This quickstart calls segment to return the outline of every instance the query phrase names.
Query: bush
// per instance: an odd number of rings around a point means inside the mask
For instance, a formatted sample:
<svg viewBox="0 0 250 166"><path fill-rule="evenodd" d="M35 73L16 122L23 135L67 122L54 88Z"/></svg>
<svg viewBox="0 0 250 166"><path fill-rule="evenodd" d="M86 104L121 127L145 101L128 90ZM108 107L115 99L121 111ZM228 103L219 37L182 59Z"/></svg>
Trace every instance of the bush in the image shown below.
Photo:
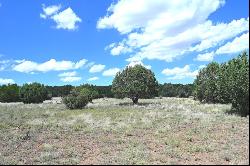
<svg viewBox="0 0 250 166"><path fill-rule="evenodd" d="M48 92L45 86L41 84L37 83L34 83L30 84L25 84L21 87L19 92L20 98L23 103L42 103L44 100L49 99L48 96Z"/></svg>
<svg viewBox="0 0 250 166"><path fill-rule="evenodd" d="M219 95L217 86L218 78L218 74L220 70L220 66L218 63L214 62L208 64L207 67L200 70L198 75L194 83L195 84L195 88L194 93L197 100L208 103L217 103L219 102L218 95Z"/></svg>
<svg viewBox="0 0 250 166"><path fill-rule="evenodd" d="M242 54L226 63L220 65L215 63L211 63L205 68L200 71L195 82L195 98L201 101L216 103L216 102L221 103L232 103L232 110L240 114L245 115L249 115L249 58L246 52L243 52Z"/></svg>
<svg viewBox="0 0 250 166"><path fill-rule="evenodd" d="M84 96L89 100L87 101L92 102L92 100L98 98L98 96L99 96L97 91L92 89L86 88L82 88L80 89L80 93L83 97Z"/></svg>
<svg viewBox="0 0 250 166"><path fill-rule="evenodd" d="M137 104L139 98L151 98L157 96L157 92L158 84L154 75L154 74L151 70L147 69L141 65L137 65L133 67L126 67L122 72L118 72L115 77L112 84L112 91L115 95L115 97L124 98L122 97L127 97L131 98L134 104Z"/></svg>
<svg viewBox="0 0 250 166"><path fill-rule="evenodd" d="M85 95L81 93L80 92L77 88L73 89L70 93L70 94L65 97L63 97L63 102L66 106L67 108L72 109L81 109L85 107L89 101L89 98Z"/></svg>
<svg viewBox="0 0 250 166"><path fill-rule="evenodd" d="M246 52L243 52L242 54L226 63L221 66L223 66L220 73L220 78L218 82L218 88L220 92L220 93L219 97L222 103L232 103L232 106L234 111L243 115L249 115L249 61L248 56Z"/></svg>
<svg viewBox="0 0 250 166"><path fill-rule="evenodd" d="M0 86L0 102L16 102L20 101L19 94L19 87L15 84L7 84L9 85L4 85Z"/></svg>

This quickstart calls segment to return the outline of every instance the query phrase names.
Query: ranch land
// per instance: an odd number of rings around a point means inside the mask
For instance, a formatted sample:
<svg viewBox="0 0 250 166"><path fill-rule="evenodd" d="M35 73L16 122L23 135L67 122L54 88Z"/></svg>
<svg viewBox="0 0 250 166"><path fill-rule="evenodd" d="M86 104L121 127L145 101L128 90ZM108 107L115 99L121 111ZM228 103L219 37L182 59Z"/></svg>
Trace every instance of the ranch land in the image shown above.
<svg viewBox="0 0 250 166"><path fill-rule="evenodd" d="M231 105L215 104L202 104L190 98L164 98L146 99L140 99L138 105L133 105L130 99L124 99L102 98L93 100L93 103L89 103L85 109L69 110L62 104L42 103L44 104L0 103L0 164L115 164L249 164L249 116L243 117L230 113Z"/></svg>

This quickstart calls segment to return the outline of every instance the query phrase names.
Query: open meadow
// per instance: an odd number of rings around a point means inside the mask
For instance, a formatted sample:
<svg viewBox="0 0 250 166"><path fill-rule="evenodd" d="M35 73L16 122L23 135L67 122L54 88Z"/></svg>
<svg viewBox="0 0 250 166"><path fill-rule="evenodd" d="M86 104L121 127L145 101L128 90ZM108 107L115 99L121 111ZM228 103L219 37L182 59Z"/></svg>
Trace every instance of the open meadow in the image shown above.
<svg viewBox="0 0 250 166"><path fill-rule="evenodd" d="M0 103L0 164L115 164L249 164L249 116L243 117L228 113L231 107L230 105L214 104L202 104L190 98L183 99L179 98L169 98L143 99L139 100L139 105L132 105L131 99L124 99L103 98L94 100L87 105L86 109L73 110L69 110L62 104L23 104L21 103L9 104Z"/></svg>

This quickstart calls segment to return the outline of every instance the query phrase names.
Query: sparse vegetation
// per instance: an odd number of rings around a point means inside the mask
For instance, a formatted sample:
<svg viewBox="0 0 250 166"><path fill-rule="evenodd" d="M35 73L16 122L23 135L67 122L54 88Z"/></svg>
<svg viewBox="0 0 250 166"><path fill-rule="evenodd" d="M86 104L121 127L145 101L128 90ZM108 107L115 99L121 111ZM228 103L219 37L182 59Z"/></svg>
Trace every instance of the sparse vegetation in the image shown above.
<svg viewBox="0 0 250 166"><path fill-rule="evenodd" d="M231 105L219 104L202 104L198 101L190 99L178 98L167 98L163 97L162 99L141 99L139 105L132 105L129 98L120 99L108 98L95 99L93 102L86 105L84 110L67 110L63 104L16 104L0 103L0 164L128 164L186 164L190 165L195 164L249 164L249 117L242 117L226 113L230 110Z"/></svg>
<svg viewBox="0 0 250 166"><path fill-rule="evenodd" d="M249 58L245 52L226 63L220 64L213 62L199 72L194 84L183 85L179 84L167 84L159 85L152 71L140 65L129 67L118 73L113 81L112 86L97 86L86 84L78 86L46 87L40 83L26 84L19 88L16 84L0 86L0 164L205 164L249 164L249 116L243 117L230 113L239 113L244 116L249 115ZM48 102L41 103L53 96L63 96L63 104L52 104ZM198 101L188 98L193 94ZM100 98L114 95L117 98ZM24 103L6 103L20 101ZM164 97L153 98L158 95ZM132 98L133 104L129 103ZM57 89L61 91L55 93ZM137 102L140 97L140 103Z"/></svg>

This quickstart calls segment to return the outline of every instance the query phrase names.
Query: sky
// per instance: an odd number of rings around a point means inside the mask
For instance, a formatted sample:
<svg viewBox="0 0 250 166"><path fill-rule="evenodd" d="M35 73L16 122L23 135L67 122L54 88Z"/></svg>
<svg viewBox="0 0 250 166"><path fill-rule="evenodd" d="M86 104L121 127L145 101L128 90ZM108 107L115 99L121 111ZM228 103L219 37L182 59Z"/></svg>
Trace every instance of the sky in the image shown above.
<svg viewBox="0 0 250 166"><path fill-rule="evenodd" d="M111 85L116 73L123 70L127 66L132 66L140 64L153 71L159 83L178 83L187 84L193 82L199 70L214 60L220 63L225 62L235 57L244 50L249 51L249 0L176 0L172 1L162 0L91 0L87 1L77 0L46 0L34 1L0 0L0 84L16 83L20 85L26 83L37 82L48 85L78 85L87 83L97 85Z"/></svg>

